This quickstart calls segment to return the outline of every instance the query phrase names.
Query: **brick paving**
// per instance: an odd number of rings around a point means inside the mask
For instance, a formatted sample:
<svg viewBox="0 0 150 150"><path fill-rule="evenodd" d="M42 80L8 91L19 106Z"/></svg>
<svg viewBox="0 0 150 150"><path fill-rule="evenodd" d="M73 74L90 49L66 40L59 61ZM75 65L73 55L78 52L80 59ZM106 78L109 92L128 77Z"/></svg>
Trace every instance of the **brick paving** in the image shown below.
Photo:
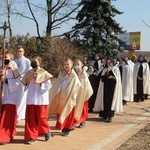
<svg viewBox="0 0 150 150"><path fill-rule="evenodd" d="M55 150L113 150L118 147L125 141L134 134L138 132L138 131L149 123L150 115L150 100L146 100L146 101L139 103L134 103L136 102L129 103L125 106L124 107L124 112L122 113L116 113L115 117L113 119L112 123L106 123L102 120L99 118L97 113L90 113L89 116L88 120L86 122L86 126L83 128L77 128L73 131L71 133L69 137L65 137L61 136L61 132L60 131L55 129L55 124L56 120L55 116L51 116L49 120L49 123L51 127L52 138L48 141L46 142L43 137L39 137L37 141L37 142L32 145L25 145L24 142L24 120L18 123L17 126L17 134L12 142L12 143L5 145L0 145L0 150Z"/></svg>

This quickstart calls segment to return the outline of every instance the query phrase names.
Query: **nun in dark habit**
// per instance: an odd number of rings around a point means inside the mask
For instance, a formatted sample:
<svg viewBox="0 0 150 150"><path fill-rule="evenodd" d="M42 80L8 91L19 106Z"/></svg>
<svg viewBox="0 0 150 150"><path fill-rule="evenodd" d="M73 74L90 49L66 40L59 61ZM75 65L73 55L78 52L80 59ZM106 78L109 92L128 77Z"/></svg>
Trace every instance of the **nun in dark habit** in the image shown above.
<svg viewBox="0 0 150 150"><path fill-rule="evenodd" d="M115 112L122 112L122 91L121 80L120 73L118 67L114 66L113 63L113 59L109 58L107 60L107 67L103 69L102 74L101 72L100 82L99 86L95 103L93 111L99 111L99 117L102 117L105 121L106 122L112 122L112 118L114 117Z"/></svg>

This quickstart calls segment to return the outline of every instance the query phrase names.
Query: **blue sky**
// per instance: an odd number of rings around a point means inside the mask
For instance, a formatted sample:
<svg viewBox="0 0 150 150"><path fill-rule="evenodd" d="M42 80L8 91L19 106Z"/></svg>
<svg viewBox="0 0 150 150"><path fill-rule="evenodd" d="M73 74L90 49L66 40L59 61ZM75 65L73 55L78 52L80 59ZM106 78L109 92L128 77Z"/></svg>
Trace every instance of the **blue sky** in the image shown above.
<svg viewBox="0 0 150 150"><path fill-rule="evenodd" d="M145 25L142 20L143 19L146 23L150 25L150 0L118 0L115 2L113 2L114 6L121 11L124 12L123 14L116 17L117 22L122 26L124 30L127 30L127 32L133 32L140 31L141 33L141 50L146 51L150 51L150 28Z"/></svg>
<svg viewBox="0 0 150 150"><path fill-rule="evenodd" d="M150 0L118 0L112 3L116 8L124 13L121 15L116 16L115 18L120 25L121 26L122 26L124 30L127 30L127 32L133 32L140 31L141 33L141 50L146 51L150 51L150 28L145 25L142 21L142 19L148 24L150 25ZM27 20L29 19L22 19L14 17L12 19L13 34L26 34L27 32L31 34L29 35L33 35L36 36L36 32L35 23L32 21ZM38 17L40 24L40 29L41 33L44 33L45 28L46 24L46 20L44 15L42 14L41 13ZM73 22L69 22L67 25L63 25L60 29L52 33L54 34L58 34L63 32L64 31L70 30L70 29L73 24ZM36 0L40 2L42 2L40 0ZM1 34L3 32L1 31L0 31ZM45 1L45 0L43 1L44 3Z"/></svg>

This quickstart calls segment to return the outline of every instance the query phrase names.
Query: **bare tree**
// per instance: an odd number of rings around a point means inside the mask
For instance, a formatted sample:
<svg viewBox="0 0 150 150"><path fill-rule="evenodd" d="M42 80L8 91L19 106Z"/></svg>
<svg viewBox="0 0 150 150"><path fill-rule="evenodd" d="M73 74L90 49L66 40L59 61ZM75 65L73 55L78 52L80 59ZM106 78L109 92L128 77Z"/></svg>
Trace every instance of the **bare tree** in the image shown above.
<svg viewBox="0 0 150 150"><path fill-rule="evenodd" d="M31 14L36 25L38 37L41 38L39 29L39 25L37 20L32 10L29 0L26 0L27 4Z"/></svg>
<svg viewBox="0 0 150 150"><path fill-rule="evenodd" d="M30 13L30 15L27 13L29 12L21 11L23 12L17 11L12 12L12 14L18 15L27 19L29 19L35 22L37 31L37 34L39 38L41 37L40 34L40 26L38 17L40 17L37 14L41 13L41 17L43 17L42 15L44 14L44 18L45 16L47 19L46 27L45 28L46 36L52 37L52 31L57 30L55 29L61 28L62 24L66 23L70 20L76 18L74 17L73 17L75 13L78 9L79 8L78 1L70 0L46 0L46 2L44 6L43 3L36 3L36 1L32 2L29 0L24 0L24 3L28 9ZM27 11L27 9L25 10Z"/></svg>
<svg viewBox="0 0 150 150"><path fill-rule="evenodd" d="M60 28L60 26L64 23L68 23L66 22L72 19L74 19L73 14L77 9L78 11L79 6L77 2L78 2L77 0L74 4L74 0L57 0L57 2L54 1L56 0L46 0L47 4L47 20L46 35L50 36L51 38L51 32L56 29Z"/></svg>

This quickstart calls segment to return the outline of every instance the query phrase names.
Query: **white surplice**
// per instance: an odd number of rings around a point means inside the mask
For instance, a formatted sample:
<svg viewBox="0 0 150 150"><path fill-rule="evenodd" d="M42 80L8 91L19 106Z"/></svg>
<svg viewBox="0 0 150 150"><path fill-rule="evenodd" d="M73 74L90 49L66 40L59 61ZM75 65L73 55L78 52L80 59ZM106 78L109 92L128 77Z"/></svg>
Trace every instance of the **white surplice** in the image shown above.
<svg viewBox="0 0 150 150"><path fill-rule="evenodd" d="M39 84L35 83L36 82L32 79L28 85L26 87L27 91L28 89L27 94L27 99L26 101L27 105L48 105L49 103L49 91L52 86L51 82L52 81L48 80Z"/></svg>
<svg viewBox="0 0 150 150"><path fill-rule="evenodd" d="M25 119L26 102L26 99L27 91L24 91L24 86L22 85L21 84L18 92L21 94L19 96L20 100L17 106L18 107L17 111L18 119L17 119L18 121L24 119ZM29 59L24 56L20 58L16 58L14 61L16 64L20 72L22 77L26 74L27 71L31 69L30 63L31 64Z"/></svg>
<svg viewBox="0 0 150 150"><path fill-rule="evenodd" d="M3 94L4 92L2 99L2 104L12 104L17 105L17 104L19 101L19 94L18 90L20 86L21 82L20 81L20 77L19 75L16 79L14 76L14 74L12 70L11 69L7 69L6 72L6 78L8 82L8 84L6 83L3 84Z"/></svg>

